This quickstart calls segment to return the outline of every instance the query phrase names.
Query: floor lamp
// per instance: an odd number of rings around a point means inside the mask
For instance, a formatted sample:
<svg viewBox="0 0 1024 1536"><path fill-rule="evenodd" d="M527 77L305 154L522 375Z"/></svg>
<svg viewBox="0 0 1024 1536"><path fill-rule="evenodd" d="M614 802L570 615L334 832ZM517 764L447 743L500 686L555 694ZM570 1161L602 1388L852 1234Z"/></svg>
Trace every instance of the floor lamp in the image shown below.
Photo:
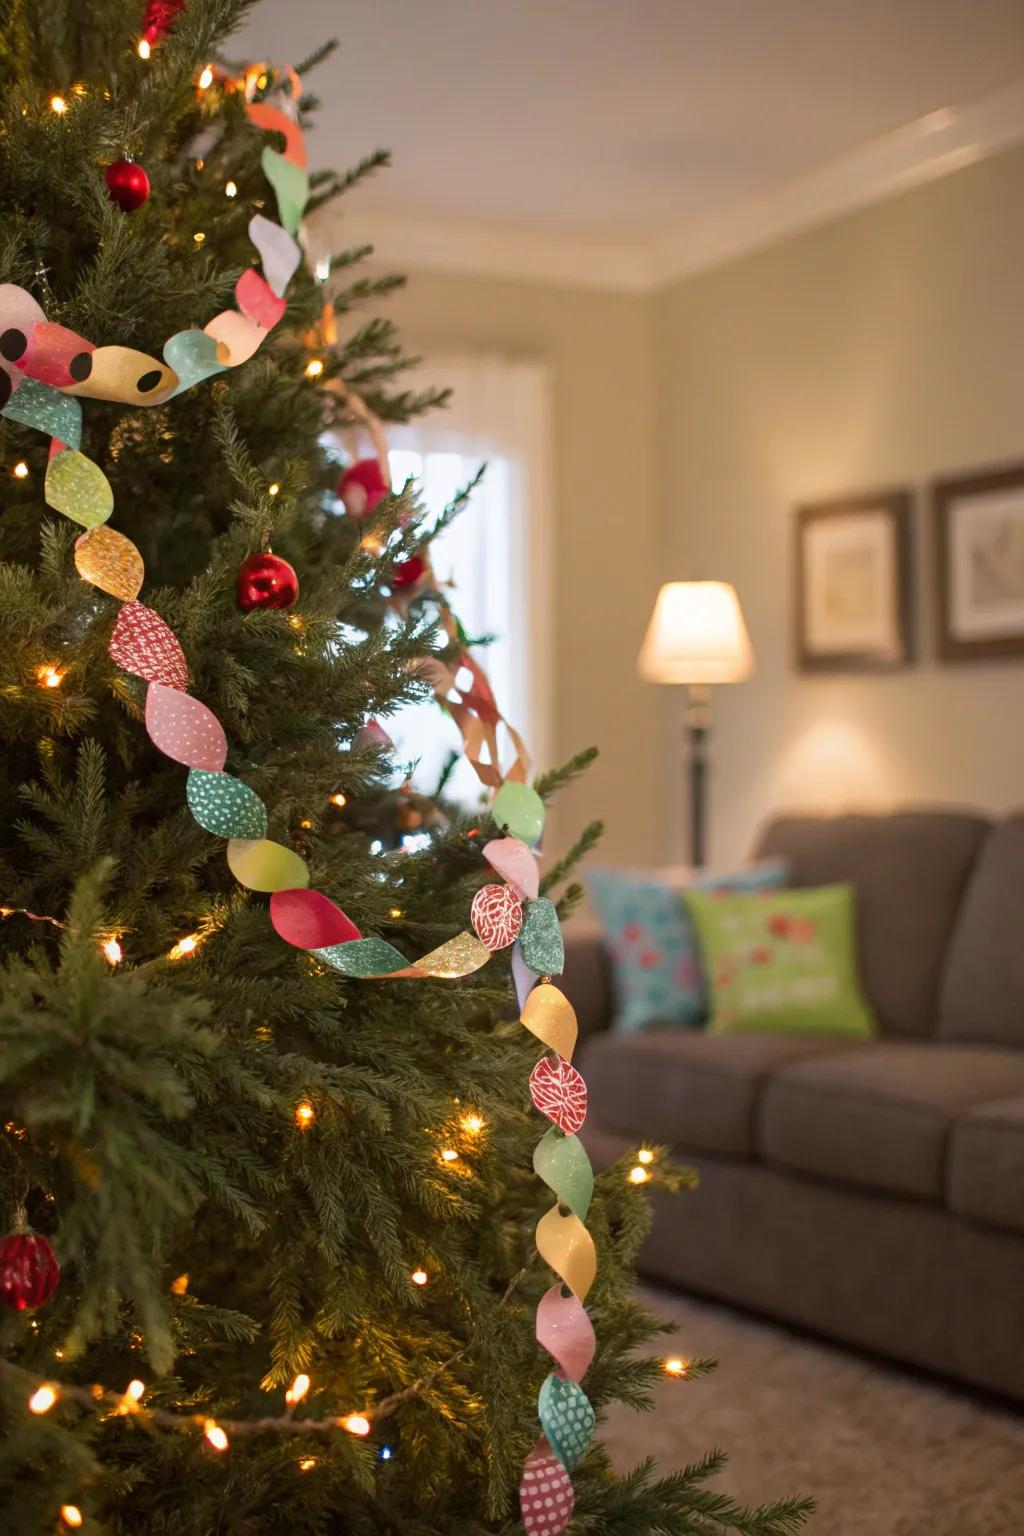
<svg viewBox="0 0 1024 1536"><path fill-rule="evenodd" d="M647 681L687 686L686 727L688 738L690 797L690 863L696 869L704 865L706 858L706 812L711 685L744 681L753 671L753 654L737 595L731 584L712 581L671 582L661 586L638 660L638 671Z"/></svg>

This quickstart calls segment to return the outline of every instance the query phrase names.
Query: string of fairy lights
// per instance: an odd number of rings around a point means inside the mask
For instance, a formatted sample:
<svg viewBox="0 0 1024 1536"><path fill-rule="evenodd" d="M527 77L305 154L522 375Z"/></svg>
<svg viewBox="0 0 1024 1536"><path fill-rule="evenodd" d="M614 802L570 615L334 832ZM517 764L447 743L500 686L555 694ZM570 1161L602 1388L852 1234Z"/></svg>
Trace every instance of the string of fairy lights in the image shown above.
<svg viewBox="0 0 1024 1536"><path fill-rule="evenodd" d="M87 1386L51 1379L7 1361L0 1361L0 1372L24 1390L26 1408L40 1418L61 1407L97 1414L103 1419L133 1418L157 1429L195 1433L214 1455L226 1454L233 1442L267 1434L326 1441L339 1432L364 1440L406 1402L458 1364L469 1350L467 1344L405 1387L376 1402L338 1414L317 1417L307 1414L314 1380L306 1371L297 1374L285 1392L282 1412L248 1419L216 1418L205 1413L177 1410L147 1399L150 1390L141 1378L132 1378L121 1392L98 1384ZM453 1175L473 1177L472 1147L480 1145L487 1129L485 1117L476 1110L462 1110L449 1128L433 1129L438 1165ZM158 964L188 962L214 930L210 928L182 935L165 953L134 967L132 975ZM33 667L34 684L47 693L62 689L69 671L56 660L41 660ZM96 941L105 962L113 969L126 963L125 936L121 931L97 935ZM631 1186L643 1186L653 1179L656 1153L642 1146L625 1176ZM0 920L22 919L65 929L63 920L19 906L0 904ZM318 1110L308 1097L297 1102L293 1117L297 1135L315 1131ZM81 1529L87 1518L78 1504L64 1503L59 1508L59 1519L67 1529ZM673 1355L661 1361L661 1370L668 1379L686 1379L691 1362ZM436 1279L421 1262L409 1272L410 1284L420 1291ZM537 1252L509 1283L498 1305L506 1306L537 1257ZM196 81L200 93L209 90L219 76L213 65L204 65ZM321 357L311 356L305 366L305 377L315 382L326 368ZM69 100L57 92L49 98L49 108L60 117L69 112ZM9 470L15 480L26 481L32 474L28 463L21 458ZM171 1292L180 1296L188 1291L188 1275L181 1275L171 1284ZM136 47L140 59L149 60L153 44L143 36ZM348 799L340 788L327 797L332 806L343 809ZM318 1464L315 1456L303 1454L296 1465L306 1473ZM262 66L254 66L253 80L258 90L269 83ZM238 184L229 178L222 189L229 200L238 196ZM395 1452L383 1443L376 1452L380 1460L390 1460ZM199 229L191 236L197 249L205 243L205 233ZM280 484L274 481L266 488L271 497L280 493ZM84 95L86 86L72 86L72 95ZM301 629L301 618L289 616L289 623ZM389 914L397 921L403 914L396 907ZM58 1347L53 1358L63 1360L63 1351ZM30 1319L28 1326L37 1332L38 1324ZM354 396L346 403L362 405Z"/></svg>

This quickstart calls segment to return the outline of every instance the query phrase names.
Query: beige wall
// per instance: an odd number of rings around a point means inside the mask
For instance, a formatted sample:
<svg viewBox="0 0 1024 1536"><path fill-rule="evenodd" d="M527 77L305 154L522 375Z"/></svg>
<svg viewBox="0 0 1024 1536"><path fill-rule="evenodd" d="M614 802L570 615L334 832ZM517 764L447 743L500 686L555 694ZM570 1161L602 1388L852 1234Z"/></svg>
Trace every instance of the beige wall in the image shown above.
<svg viewBox="0 0 1024 1536"><path fill-rule="evenodd" d="M558 762L591 743L601 747L601 760L561 799L545 846L556 853L587 819L603 817L608 828L603 854L610 860L655 862L662 857L661 807L664 766L658 751L658 704L655 691L635 678L634 662L657 581L657 486L653 301L646 298L418 273L389 308L409 343L424 354L462 349L541 359L550 366L554 409L553 522L536 560L554 563L553 756Z"/></svg>
<svg viewBox="0 0 1024 1536"><path fill-rule="evenodd" d="M665 566L672 574L713 576L735 582L747 614L759 667L754 681L717 691L712 851L715 860L741 856L760 820L779 807L865 805L928 801L965 802L997 809L1024 802L1024 662L938 667L934 655L930 521L926 497L918 494L914 526L920 664L897 676L800 677L791 662L791 517L799 501L900 484L923 488L933 474L1024 457L1024 150L1016 150L675 287L657 300L657 369L661 417ZM664 747L669 810L679 820L666 700Z"/></svg>

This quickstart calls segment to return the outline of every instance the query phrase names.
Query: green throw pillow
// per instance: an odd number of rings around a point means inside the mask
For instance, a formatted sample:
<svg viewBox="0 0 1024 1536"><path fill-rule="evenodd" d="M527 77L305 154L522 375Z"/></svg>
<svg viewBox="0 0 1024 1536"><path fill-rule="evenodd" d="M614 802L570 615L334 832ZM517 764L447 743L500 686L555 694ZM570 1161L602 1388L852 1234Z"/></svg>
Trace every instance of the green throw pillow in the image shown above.
<svg viewBox="0 0 1024 1536"><path fill-rule="evenodd" d="M854 891L848 884L820 888L747 894L686 892L685 900L698 935L711 994L712 1012L708 1028L713 1033L746 1031L801 1032L871 1036L876 1026L859 987L856 957Z"/></svg>

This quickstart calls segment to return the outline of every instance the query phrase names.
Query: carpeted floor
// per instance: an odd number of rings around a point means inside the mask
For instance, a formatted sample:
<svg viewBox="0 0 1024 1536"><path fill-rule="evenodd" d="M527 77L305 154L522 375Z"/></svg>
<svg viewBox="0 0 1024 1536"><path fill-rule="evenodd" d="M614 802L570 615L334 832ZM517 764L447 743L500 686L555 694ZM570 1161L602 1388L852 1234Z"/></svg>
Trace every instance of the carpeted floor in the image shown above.
<svg viewBox="0 0 1024 1536"><path fill-rule="evenodd" d="M750 1504L794 1493L814 1495L818 1509L806 1528L811 1536L1024 1536L1024 1411L1017 1413L711 1303L663 1291L645 1290L642 1297L653 1310L681 1324L664 1352L718 1358L720 1367L710 1376L692 1383L668 1381L660 1388L656 1415L640 1415L616 1408L603 1434L619 1469L625 1470L645 1454L654 1454L665 1469L680 1466L718 1445L730 1452L730 1464L717 1485Z"/></svg>

